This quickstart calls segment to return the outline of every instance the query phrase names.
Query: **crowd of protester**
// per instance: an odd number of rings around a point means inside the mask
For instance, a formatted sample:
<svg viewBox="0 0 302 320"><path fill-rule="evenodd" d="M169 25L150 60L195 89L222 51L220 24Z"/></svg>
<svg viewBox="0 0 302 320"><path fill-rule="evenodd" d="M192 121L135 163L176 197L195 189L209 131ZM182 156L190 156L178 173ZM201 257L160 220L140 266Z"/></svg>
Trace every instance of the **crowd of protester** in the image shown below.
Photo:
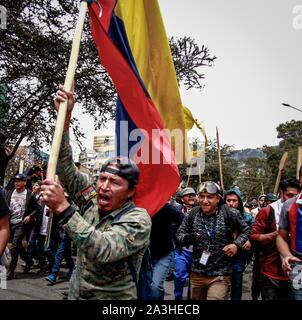
<svg viewBox="0 0 302 320"><path fill-rule="evenodd" d="M226 191L213 181L204 181L195 189L189 186L181 189L151 218L146 209L137 207L133 201L140 175L138 166L130 159L123 157L112 157L101 165L99 177L91 184L86 174L81 173L78 165L73 161L69 135L70 122L75 101L73 94L60 86L54 101L54 108L58 111L62 102L67 102L67 111L58 160L56 181L45 179L45 172L40 167L32 167L27 174L17 173L5 186L0 188L0 248L1 262L7 269L7 280L18 279L16 270L19 256L23 261L22 266L25 274L35 271L45 276L46 283L56 285L63 258L68 269L66 276L69 281L68 299L116 299L163 300L165 296L165 281L174 280L174 299L209 300L242 300L243 278L247 265L252 264L253 276L250 291L252 300L302 300L301 270L302 266L302 167L299 172L299 180L291 178L281 181L278 196L270 192L250 199L245 199L237 186ZM188 283L188 295L184 298L184 287Z"/></svg>
<svg viewBox="0 0 302 320"><path fill-rule="evenodd" d="M225 299L242 300L243 276L247 266L251 264L253 276L250 290L251 299L274 300L301 300L301 281L295 282L295 266L301 262L301 223L300 200L302 181L302 174L300 169L300 181L296 179L288 179L281 181L279 194L268 193L244 201L243 196L237 187L223 191L216 183L209 181L202 183L196 191L191 187L180 189L160 211L153 216L149 245L150 257L149 266L142 264L140 274L146 274L140 280L138 290L140 300L163 300L165 296L164 281L174 281L174 299L211 300L221 300ZM24 274L35 272L45 277L46 283L55 285L63 258L68 269L66 280L70 279L75 267L75 259L76 245L60 225L58 216L53 215L50 232L48 232L50 211L41 196L42 172L40 168L35 167L27 174L16 174L1 191L0 225L1 253L5 251L5 244L10 233L8 246L11 258L7 268L7 280L17 278L15 273L19 256L23 261L22 265ZM65 192L66 198L75 209L76 206ZM188 295L184 297L184 288L188 284Z"/></svg>

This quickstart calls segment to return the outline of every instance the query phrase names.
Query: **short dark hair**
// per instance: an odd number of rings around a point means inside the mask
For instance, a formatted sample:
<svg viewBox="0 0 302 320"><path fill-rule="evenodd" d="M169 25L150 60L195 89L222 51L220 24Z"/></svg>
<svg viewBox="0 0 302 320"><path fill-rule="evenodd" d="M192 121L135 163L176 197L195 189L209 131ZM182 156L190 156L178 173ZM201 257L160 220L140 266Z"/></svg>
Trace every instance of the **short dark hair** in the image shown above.
<svg viewBox="0 0 302 320"><path fill-rule="evenodd" d="M280 187L281 191L285 192L288 187L295 188L298 190L301 190L301 188L298 180L294 178L287 178L289 179L282 180L280 184Z"/></svg>

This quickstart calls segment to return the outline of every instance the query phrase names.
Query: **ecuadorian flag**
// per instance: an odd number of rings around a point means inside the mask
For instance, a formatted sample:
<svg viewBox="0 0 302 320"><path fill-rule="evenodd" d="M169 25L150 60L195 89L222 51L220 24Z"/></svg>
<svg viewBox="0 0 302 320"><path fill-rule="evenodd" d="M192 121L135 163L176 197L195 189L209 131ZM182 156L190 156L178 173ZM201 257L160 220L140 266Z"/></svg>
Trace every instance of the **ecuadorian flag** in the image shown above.
<svg viewBox="0 0 302 320"><path fill-rule="evenodd" d="M117 155L127 156L135 160L140 169L140 178L135 199L136 205L147 209L151 216L157 212L166 202L179 186L180 179L175 157L168 134L165 129L173 127L183 130L185 125L181 102L179 97L180 104L172 106L178 93L172 92L169 96L170 84L173 89L176 82L175 70L171 72L173 66L168 44L161 18L157 0L99 0L97 1L88 1L92 35L97 47L101 62L111 77L118 94L116 118ZM185 137L175 137L179 144L185 144Z"/></svg>

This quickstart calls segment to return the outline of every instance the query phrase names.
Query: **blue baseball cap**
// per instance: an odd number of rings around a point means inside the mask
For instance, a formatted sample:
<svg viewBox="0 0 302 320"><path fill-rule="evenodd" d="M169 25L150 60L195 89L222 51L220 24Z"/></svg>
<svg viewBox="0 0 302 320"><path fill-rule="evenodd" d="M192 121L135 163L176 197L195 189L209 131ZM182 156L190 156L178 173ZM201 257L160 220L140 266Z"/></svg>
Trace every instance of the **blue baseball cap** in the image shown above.
<svg viewBox="0 0 302 320"><path fill-rule="evenodd" d="M26 181L27 179L26 175L22 174L17 174L16 176L15 174L14 180L19 180Z"/></svg>

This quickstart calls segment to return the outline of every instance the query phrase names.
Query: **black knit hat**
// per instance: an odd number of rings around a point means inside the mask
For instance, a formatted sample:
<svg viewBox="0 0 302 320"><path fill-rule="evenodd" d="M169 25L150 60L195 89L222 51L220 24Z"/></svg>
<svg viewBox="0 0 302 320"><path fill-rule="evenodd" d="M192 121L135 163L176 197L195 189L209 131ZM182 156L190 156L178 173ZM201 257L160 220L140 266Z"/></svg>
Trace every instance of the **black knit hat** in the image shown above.
<svg viewBox="0 0 302 320"><path fill-rule="evenodd" d="M130 159L126 157L113 157L106 161L102 166L100 172L108 172L119 176L125 179L129 182L129 186L134 186L138 183L139 177L139 169L137 165ZM116 167L111 167L111 165L113 165Z"/></svg>

